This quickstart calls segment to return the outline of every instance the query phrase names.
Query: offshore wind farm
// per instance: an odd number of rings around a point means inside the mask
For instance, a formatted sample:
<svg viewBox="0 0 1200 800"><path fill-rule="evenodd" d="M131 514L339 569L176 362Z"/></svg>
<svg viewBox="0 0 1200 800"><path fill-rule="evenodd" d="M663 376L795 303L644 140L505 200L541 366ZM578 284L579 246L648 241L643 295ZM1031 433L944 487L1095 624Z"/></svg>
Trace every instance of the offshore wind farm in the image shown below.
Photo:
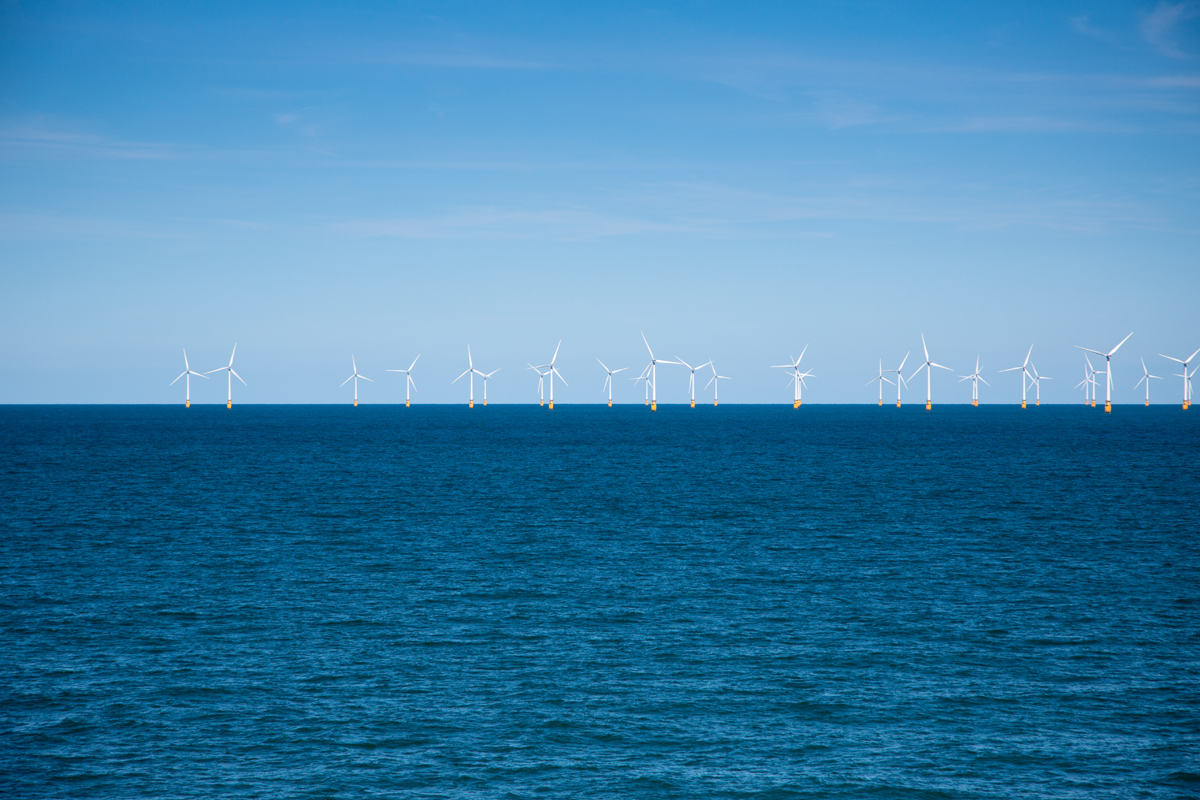
<svg viewBox="0 0 1200 800"><path fill-rule="evenodd" d="M680 366L687 379L687 404L696 409L696 374L707 366L713 374L703 388L713 388L713 405L717 406L718 381L730 378L718 375L711 359L693 366L677 356L675 361L656 359L643 332L642 339L651 360L633 382L645 384L645 404L657 412L657 369L659 365ZM902 408L902 390L924 370L926 379L925 410L932 410L933 368L954 371L931 360L924 337L920 335L924 360L906 379L902 371L910 353L906 353L895 370L884 370L882 358L877 361L877 375L864 385L878 388L877 404L883 407L883 384L895 385L897 392L896 408ZM1105 413L1112 412L1111 358L1133 336L1133 331L1108 352L1077 348L1105 358L1105 370L1095 370L1085 354L1084 380L1074 387L1084 389L1085 403L1095 407L1096 375L1105 374ZM1034 407L1041 407L1041 382L1053 378L1039 373L1031 360L1033 349L1031 344L1021 365L998 370L998 374L1019 371L1021 378L1020 409L1027 409L1027 391L1034 389ZM560 339L549 361L541 365L526 364L538 377L537 395L539 406L546 406L546 386L550 387L548 409L554 410L554 378L558 378L564 387L569 387L555 365L562 347ZM805 380L814 377L812 370L801 371L800 364L810 346L806 344L797 356L784 365L768 365L768 369L785 369L790 371L787 385L793 389L792 408L801 408ZM190 376L205 377L216 372L227 371L229 378L226 408L232 408L232 377L242 378L232 369L233 355L228 365L202 374L191 370L184 350L185 372L176 377L169 386L185 378L185 408L191 408ZM474 409L474 377L478 375L483 383L483 406L487 406L487 382L499 369L484 373L476 368L468 346L468 368L450 383L455 384L465 376L468 380L467 408ZM960 401L979 407L979 383L991 387L982 373L978 355L973 372L959 377L959 383L970 382L970 397ZM1183 382L1183 411L1190 407L1192 375L1187 369L1200 349L1183 360L1164 355L1160 357L1181 365ZM607 405L612 408L616 375L629 368L610 369L596 356L604 377L601 392L607 392ZM411 407L411 390L416 387L412 376L419 354L407 369L387 369L405 377L405 407ZM1150 406L1149 380L1162 378L1149 373L1143 357L1141 363L1143 375L1131 388L1145 387L1144 405ZM354 382L353 406L359 405L358 380L373 381L358 373L356 359L352 356L353 373L341 385ZM897 375L895 380L885 377L885 372Z"/></svg>

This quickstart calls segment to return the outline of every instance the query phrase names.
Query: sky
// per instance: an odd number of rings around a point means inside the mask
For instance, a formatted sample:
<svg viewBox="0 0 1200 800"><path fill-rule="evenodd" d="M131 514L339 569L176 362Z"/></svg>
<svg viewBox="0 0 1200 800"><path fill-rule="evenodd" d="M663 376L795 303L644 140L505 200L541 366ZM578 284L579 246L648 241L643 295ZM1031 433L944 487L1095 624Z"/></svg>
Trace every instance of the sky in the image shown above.
<svg viewBox="0 0 1200 800"><path fill-rule="evenodd" d="M661 360L716 361L723 403L791 402L782 365L806 347L807 403L876 403L876 370L919 365L923 333L933 360L954 370L934 374L934 402L970 402L970 387L957 379L981 364L983 402L1019 401L1020 375L997 371L1021 364L1031 344L1045 402L1082 402L1083 346L1106 351L1133 332L1113 361L1115 401L1137 402L1144 357L1155 402L1179 402L1183 382L1160 353L1183 357L1200 347L1200 2L826 3L32 3L0 2L0 403L182 403L183 350L198 371L223 367L237 342L235 403L349 403L351 358L372 382L359 385L362 403L404 402L403 368L418 354L416 403L463 403L468 345L496 403L535 402L538 378L525 365L546 363L560 340L558 402L601 403L605 363L619 373L615 401L643 402L636 378L648 360L642 331ZM658 375L662 402L687 400L687 370L666 365ZM221 376L192 383L195 403L224 402ZM905 396L924 399L923 378Z"/></svg>

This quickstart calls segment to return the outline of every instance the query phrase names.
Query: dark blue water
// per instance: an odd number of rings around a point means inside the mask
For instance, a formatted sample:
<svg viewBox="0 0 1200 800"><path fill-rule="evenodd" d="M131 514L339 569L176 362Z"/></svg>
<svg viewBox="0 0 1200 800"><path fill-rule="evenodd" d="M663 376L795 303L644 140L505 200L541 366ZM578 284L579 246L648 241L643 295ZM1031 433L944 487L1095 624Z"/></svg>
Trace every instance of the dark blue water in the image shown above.
<svg viewBox="0 0 1200 800"><path fill-rule="evenodd" d="M852 407L666 407L653 415L643 407L359 407L0 407L0 793L7 797L360 797L1167 798L1200 796L1200 486L1200 411L1119 406L1111 416L1088 408Z"/></svg>

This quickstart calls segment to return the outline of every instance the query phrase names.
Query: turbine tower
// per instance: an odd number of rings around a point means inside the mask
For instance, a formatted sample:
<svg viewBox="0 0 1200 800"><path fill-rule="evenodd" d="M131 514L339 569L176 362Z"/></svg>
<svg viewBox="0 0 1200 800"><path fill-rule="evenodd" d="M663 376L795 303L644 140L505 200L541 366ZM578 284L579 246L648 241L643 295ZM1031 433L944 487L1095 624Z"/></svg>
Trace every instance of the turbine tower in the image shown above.
<svg viewBox="0 0 1200 800"><path fill-rule="evenodd" d="M1135 385L1135 389L1144 382L1146 386L1145 391L1145 404L1148 408L1150 404L1150 388L1149 379L1161 379L1160 376L1154 376L1149 373L1143 358L1141 361L1143 368L1144 374L1141 380ZM1184 408L1186 409L1187 391L1185 384L1185 404Z"/></svg>
<svg viewBox="0 0 1200 800"><path fill-rule="evenodd" d="M931 376L932 368L935 367L951 371L948 367L932 362L929 357L926 344L922 333L921 337L925 356L925 360L906 381L910 380L918 374L923 368L926 372L927 376L927 390L926 411L931 410Z"/></svg>
<svg viewBox="0 0 1200 800"><path fill-rule="evenodd" d="M968 380L972 380L972 405L978 408L978 382L981 381L986 385L990 386L985 379L983 379L980 373L980 366L979 355L977 357L976 369L972 374L960 377L960 382Z"/></svg>
<svg viewBox="0 0 1200 800"><path fill-rule="evenodd" d="M643 332L640 332L650 354L651 362L638 380L647 379L649 384L651 411L657 411L656 388L656 368L658 364L676 364L677 362L656 359Z"/></svg>
<svg viewBox="0 0 1200 800"><path fill-rule="evenodd" d="M402 373L406 375L406 408L411 406L410 390L415 390L415 383L410 375L420 357L419 353L407 370L393 369L385 370L389 372Z"/></svg>
<svg viewBox="0 0 1200 800"><path fill-rule="evenodd" d="M726 376L720 376L715 369L712 360L708 364L712 370L713 375L708 384L706 384L705 389L710 384L712 384L714 389L714 407L718 406L718 396L719 380L724 379L731 379Z"/></svg>
<svg viewBox="0 0 1200 800"><path fill-rule="evenodd" d="M235 343L228 366L209 371L205 374L211 374L222 371L228 371L228 383L227 408L232 408L232 377L236 376L244 385L248 385L233 369L233 363L237 344Z"/></svg>
<svg viewBox="0 0 1200 800"><path fill-rule="evenodd" d="M469 368L452 381L452 384L457 382L462 377L469 375L470 388L469 399L469 408L473 409L474 405L473 390L473 379L475 374L483 375L483 373L473 367L473 363L470 348L468 345L468 358Z"/></svg>
<svg viewBox="0 0 1200 800"><path fill-rule="evenodd" d="M893 382L883 376L882 363L880 358L879 365L879 372L878 377L867 382L866 387L873 383L877 383L879 388L879 406L882 407L882 387L883 383L893 384Z"/></svg>
<svg viewBox="0 0 1200 800"><path fill-rule="evenodd" d="M369 382L373 382L372 380L357 373L355 358L352 355L352 366L353 372L351 376L344 381L340 386L343 386L352 380L354 381L354 399L353 403L354 407L358 407L358 380L361 379Z"/></svg>
<svg viewBox="0 0 1200 800"><path fill-rule="evenodd" d="M1022 374L1022 391L1021 408L1024 409L1027 407L1026 401L1027 385L1027 381L1032 377L1029 373L1028 367L1033 345L1032 343L1025 360L1021 366L1000 370L1001 373L1012 371L1020 370Z"/></svg>
<svg viewBox="0 0 1200 800"><path fill-rule="evenodd" d="M1077 348L1092 353L1102 356L1106 358L1106 392L1105 413L1111 413L1111 391L1112 387L1111 364L1111 358L1117 351L1133 334L1132 332L1107 353L1077 346Z"/></svg>
<svg viewBox="0 0 1200 800"><path fill-rule="evenodd" d="M804 386L803 378L812 374L807 372L802 375L799 370L799 365L809 345L806 344L799 358L794 359L791 363L783 365L773 365L769 368L780 368L792 370L792 376L788 381L794 384L794 390L793 409L799 408L802 403L802 386Z"/></svg>
<svg viewBox="0 0 1200 800"><path fill-rule="evenodd" d="M188 361L186 353L186 349L184 349L185 367L185 371L168 385L172 385L181 378L185 378L186 388L185 408L190 408L190 376L195 375L202 378L207 379L207 375L191 370Z"/></svg>
<svg viewBox="0 0 1200 800"><path fill-rule="evenodd" d="M544 406L544 379L548 373L544 373L538 368L527 362L528 366L528 369L534 370L539 376L538 386L539 398L539 407Z"/></svg>
<svg viewBox="0 0 1200 800"><path fill-rule="evenodd" d="M479 373L483 379L483 405L487 407L487 380L499 370L498 368L489 373Z"/></svg>
<svg viewBox="0 0 1200 800"><path fill-rule="evenodd" d="M897 393L896 407L901 409L901 387L908 388L902 374L903 367L911 351L906 354L898 368L882 372L893 372L897 374L897 379L896 383Z"/></svg>
<svg viewBox="0 0 1200 800"><path fill-rule="evenodd" d="M541 375L540 369L547 369L546 377L549 376L549 409L553 411L554 403L554 377L557 375L564 385L568 385L556 368L555 363L561 344L560 340L549 363L538 367L534 368Z"/></svg>
<svg viewBox="0 0 1200 800"><path fill-rule="evenodd" d="M606 388L608 392L608 407L612 408L612 387L613 383L612 376L621 371L624 371L629 368L621 368L614 370L610 370L597 356L597 360L600 364L607 374L602 393Z"/></svg>
<svg viewBox="0 0 1200 800"><path fill-rule="evenodd" d="M1182 373L1184 380L1184 385L1183 410L1188 410L1190 406L1191 394L1191 383L1190 379L1191 375L1188 372L1189 363L1200 353L1200 348L1186 359L1182 360L1161 354L1159 356L1181 364L1183 368ZM1180 376L1180 374L1172 374L1176 376Z"/></svg>
<svg viewBox="0 0 1200 800"><path fill-rule="evenodd" d="M1052 380L1052 378L1045 376L1040 376L1037 371L1035 366L1031 364L1030 367L1032 371L1031 384L1036 390L1035 401L1035 405L1040 407L1040 380Z"/></svg>
<svg viewBox="0 0 1200 800"><path fill-rule="evenodd" d="M706 362L695 367L688 364L676 355L677 363L686 367L690 370L689 383L689 388L691 403L691 408L695 408L695 372L705 366L709 366L712 362Z"/></svg>

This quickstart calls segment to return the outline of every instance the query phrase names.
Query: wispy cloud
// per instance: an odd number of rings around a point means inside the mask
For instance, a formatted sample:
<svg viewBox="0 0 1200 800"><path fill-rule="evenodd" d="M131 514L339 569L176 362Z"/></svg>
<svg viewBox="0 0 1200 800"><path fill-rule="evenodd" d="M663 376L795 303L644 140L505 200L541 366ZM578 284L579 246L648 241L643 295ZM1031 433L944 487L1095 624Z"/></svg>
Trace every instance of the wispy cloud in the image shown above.
<svg viewBox="0 0 1200 800"><path fill-rule="evenodd" d="M1122 44L1116 35L1093 24L1088 14L1079 16L1069 18L1068 21L1072 29L1084 36L1113 45L1117 45Z"/></svg>
<svg viewBox="0 0 1200 800"><path fill-rule="evenodd" d="M181 147L170 144L112 139L85 133L67 131L51 128L37 120L0 129L0 153L19 154L40 153L114 159L159 160L168 159L178 155Z"/></svg>
<svg viewBox="0 0 1200 800"><path fill-rule="evenodd" d="M1177 3L1159 2L1155 9L1144 17L1140 25L1140 31L1144 40L1165 56L1182 60L1191 56L1181 49L1178 39L1178 30L1182 22L1197 17L1198 10L1196 2L1186 1Z"/></svg>

